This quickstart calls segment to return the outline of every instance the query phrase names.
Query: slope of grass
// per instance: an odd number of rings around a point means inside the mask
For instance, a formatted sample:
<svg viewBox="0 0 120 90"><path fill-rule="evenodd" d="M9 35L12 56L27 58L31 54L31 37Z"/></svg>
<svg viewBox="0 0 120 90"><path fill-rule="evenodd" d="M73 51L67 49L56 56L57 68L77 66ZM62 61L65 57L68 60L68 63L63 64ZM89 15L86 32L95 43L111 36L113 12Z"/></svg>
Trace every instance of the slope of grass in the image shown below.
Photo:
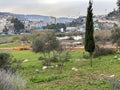
<svg viewBox="0 0 120 90"><path fill-rule="evenodd" d="M63 67L61 75L59 67L56 67L57 63L53 63L52 65L54 66L48 68L44 70L42 69L42 65L43 61L39 61L38 59L41 54L36 54L31 51L7 51L10 53L18 60L28 60L28 62L23 62L22 65L23 69L20 69L19 71L28 81L27 86L25 90L108 90L110 89L110 85L108 81L104 78L113 75L119 80L120 78L120 59L119 61L120 55L118 54L117 53L118 58L116 59L113 57L117 55L111 55L103 56L96 58L93 59L93 67L90 67L89 63L89 59L86 59L82 58L85 52L81 51L72 51L70 52L71 56L71 60L69 62L65 62L64 66ZM76 71L72 70L73 66L74 67L78 70Z"/></svg>

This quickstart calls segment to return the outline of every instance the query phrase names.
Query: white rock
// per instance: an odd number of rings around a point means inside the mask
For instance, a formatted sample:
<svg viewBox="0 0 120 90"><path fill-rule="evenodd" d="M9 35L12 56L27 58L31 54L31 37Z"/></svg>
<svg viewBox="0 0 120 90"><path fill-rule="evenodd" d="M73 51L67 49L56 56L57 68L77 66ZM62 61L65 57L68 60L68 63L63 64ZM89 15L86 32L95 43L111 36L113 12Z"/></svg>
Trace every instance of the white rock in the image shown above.
<svg viewBox="0 0 120 90"><path fill-rule="evenodd" d="M115 75L109 75L111 76L107 76L111 78L115 77Z"/></svg>
<svg viewBox="0 0 120 90"><path fill-rule="evenodd" d="M58 65L55 66L58 67Z"/></svg>
<svg viewBox="0 0 120 90"><path fill-rule="evenodd" d="M72 71L76 71L77 73L78 69L74 67L73 66Z"/></svg>
<svg viewBox="0 0 120 90"><path fill-rule="evenodd" d="M115 56L114 55L114 59L117 59L119 57Z"/></svg>
<svg viewBox="0 0 120 90"><path fill-rule="evenodd" d="M43 66L42 68L43 70L47 69L47 66Z"/></svg>
<svg viewBox="0 0 120 90"><path fill-rule="evenodd" d="M26 59L22 62L28 62L28 59Z"/></svg>

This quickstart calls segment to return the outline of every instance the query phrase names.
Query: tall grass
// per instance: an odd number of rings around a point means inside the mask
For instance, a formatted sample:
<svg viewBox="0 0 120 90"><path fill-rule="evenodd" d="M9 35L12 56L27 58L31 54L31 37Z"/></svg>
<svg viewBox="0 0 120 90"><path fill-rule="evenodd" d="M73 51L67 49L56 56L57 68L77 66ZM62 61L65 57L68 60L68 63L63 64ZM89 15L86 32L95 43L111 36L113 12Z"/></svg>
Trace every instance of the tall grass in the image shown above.
<svg viewBox="0 0 120 90"><path fill-rule="evenodd" d="M0 90L23 90L24 86L25 88L26 82L21 76L16 73L12 73L11 71L7 70L7 71L3 69L0 69Z"/></svg>

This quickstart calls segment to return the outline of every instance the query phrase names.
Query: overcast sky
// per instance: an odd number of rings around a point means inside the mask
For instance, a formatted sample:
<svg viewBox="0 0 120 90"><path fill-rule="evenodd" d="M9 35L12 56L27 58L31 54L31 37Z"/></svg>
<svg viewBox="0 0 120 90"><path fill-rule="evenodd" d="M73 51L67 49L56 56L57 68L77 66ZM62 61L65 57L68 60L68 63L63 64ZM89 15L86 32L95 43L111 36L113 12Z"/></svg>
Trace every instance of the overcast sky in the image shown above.
<svg viewBox="0 0 120 90"><path fill-rule="evenodd" d="M86 12L88 5L89 0L0 0L0 12L9 12L23 14L33 14L44 15L60 17L64 16L71 17L77 17L81 15L86 15ZM94 15L98 15L105 14L111 11L115 8L117 8L116 4L117 0L93 0L94 2L93 7Z"/></svg>

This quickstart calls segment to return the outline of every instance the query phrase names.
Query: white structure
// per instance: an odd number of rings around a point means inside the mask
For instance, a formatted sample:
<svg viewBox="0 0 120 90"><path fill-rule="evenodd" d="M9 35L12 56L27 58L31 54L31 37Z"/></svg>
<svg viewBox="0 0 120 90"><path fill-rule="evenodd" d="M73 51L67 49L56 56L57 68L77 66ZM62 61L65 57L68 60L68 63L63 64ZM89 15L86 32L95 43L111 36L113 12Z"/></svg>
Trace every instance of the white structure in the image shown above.
<svg viewBox="0 0 120 90"><path fill-rule="evenodd" d="M15 17L7 15L6 15L0 15L0 33L2 33L4 28L5 28L5 25L9 31L8 33L11 32L15 31L14 30L14 25L15 24L11 23L11 19Z"/></svg>
<svg viewBox="0 0 120 90"><path fill-rule="evenodd" d="M56 18L51 16L49 18L50 24L56 24Z"/></svg>
<svg viewBox="0 0 120 90"><path fill-rule="evenodd" d="M78 28L76 27L67 27L66 30L66 32L74 32L78 30Z"/></svg>

